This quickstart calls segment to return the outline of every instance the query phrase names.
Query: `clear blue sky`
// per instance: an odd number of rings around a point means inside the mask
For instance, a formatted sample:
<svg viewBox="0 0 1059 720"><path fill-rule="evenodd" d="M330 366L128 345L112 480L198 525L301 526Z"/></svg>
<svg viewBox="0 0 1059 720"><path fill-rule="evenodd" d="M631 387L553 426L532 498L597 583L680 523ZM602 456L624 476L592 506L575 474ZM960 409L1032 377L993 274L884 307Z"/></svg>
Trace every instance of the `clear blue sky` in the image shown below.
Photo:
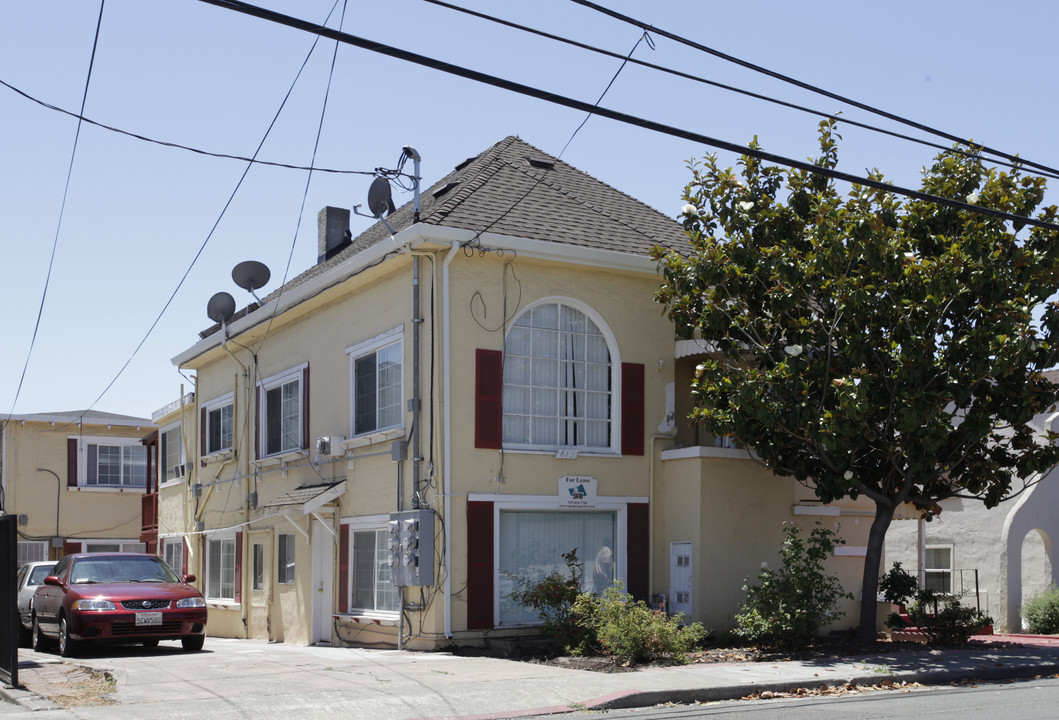
<svg viewBox="0 0 1059 720"><path fill-rule="evenodd" d="M58 224L77 121L0 86L0 279L5 305L0 362L0 416L88 408L146 417L192 387L169 361L207 328L206 302L215 291L230 291L241 306L251 299L230 280L233 265L252 258L269 264L277 288L292 251L290 276L315 262L317 210L364 203L370 177L314 173L297 233L306 173L259 166L252 170L168 309L111 390L96 400L133 354L204 243L246 165L167 148L82 124L61 228ZM1055 123L1058 7L1050 1L1001 3L972 0L862 2L820 1L598 0L601 4L719 50L900 115L1052 166L1059 165ZM84 113L90 119L155 139L233 155L253 155L315 37L192 0L107 0ZM395 166L404 144L419 149L425 186L505 136L514 134L552 154L558 154L585 115L344 45L339 52L315 165L351 171ZM620 63L414 0L348 2L344 31L593 103ZM603 100L604 106L740 144L757 135L765 150L804 160L815 152L817 118L629 65ZM80 109L100 5L98 0L6 0L0 4L0 79L47 103L75 112ZM713 149L596 117L588 121L562 159L673 217L679 212L687 161ZM638 29L565 0L522 2L453 0L457 4L625 54L637 43ZM335 43L321 40L261 152L260 159L307 166L313 149ZM655 36L655 50L641 43L635 57L883 127L895 125ZM839 169L859 174L875 166L896 184L915 187L934 150L846 127ZM335 0L261 0L258 5L321 23ZM58 240L48 293L21 394L12 408L30 344L57 231ZM369 221L354 218L354 235Z"/></svg>

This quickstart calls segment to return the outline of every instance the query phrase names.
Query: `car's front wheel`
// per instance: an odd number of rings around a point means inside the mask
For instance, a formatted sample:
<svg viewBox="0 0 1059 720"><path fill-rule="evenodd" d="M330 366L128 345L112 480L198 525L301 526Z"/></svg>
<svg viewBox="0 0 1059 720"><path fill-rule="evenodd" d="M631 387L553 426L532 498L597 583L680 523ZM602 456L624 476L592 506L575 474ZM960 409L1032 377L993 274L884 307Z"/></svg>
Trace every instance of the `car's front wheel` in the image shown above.
<svg viewBox="0 0 1059 720"><path fill-rule="evenodd" d="M72 639L69 635L69 629L66 617L61 615L59 622L59 649L61 657L72 657L76 654L78 647L78 642Z"/></svg>
<svg viewBox="0 0 1059 720"><path fill-rule="evenodd" d="M18 629L18 641L19 647L32 647L32 628L25 628L20 619Z"/></svg>
<svg viewBox="0 0 1059 720"><path fill-rule="evenodd" d="M203 648L205 637L204 633L200 635L191 635L182 637L181 642L182 646L185 651L199 651Z"/></svg>

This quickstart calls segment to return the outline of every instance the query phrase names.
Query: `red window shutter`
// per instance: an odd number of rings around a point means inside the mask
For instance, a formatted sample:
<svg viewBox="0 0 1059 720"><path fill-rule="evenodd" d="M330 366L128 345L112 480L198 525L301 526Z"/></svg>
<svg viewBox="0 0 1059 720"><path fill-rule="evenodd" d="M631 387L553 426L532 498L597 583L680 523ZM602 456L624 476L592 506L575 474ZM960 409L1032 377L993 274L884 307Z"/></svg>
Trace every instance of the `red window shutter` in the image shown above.
<svg viewBox="0 0 1059 720"><path fill-rule="evenodd" d="M468 629L492 629L494 625L494 590L493 583L494 571L493 542L494 532L494 502L468 502L468 535L467 620Z"/></svg>
<svg viewBox="0 0 1059 720"><path fill-rule="evenodd" d="M234 601L238 603L242 598L242 544L243 532L237 532L235 537L234 576Z"/></svg>
<svg viewBox="0 0 1059 720"><path fill-rule="evenodd" d="M340 534L339 563L339 603L338 612L343 613L348 612L349 606L349 561L350 539L350 527L342 524Z"/></svg>
<svg viewBox="0 0 1059 720"><path fill-rule="evenodd" d="M638 600L647 601L649 592L649 559L648 555L649 539L649 505L645 503L636 503L627 505L627 585L629 594Z"/></svg>
<svg viewBox="0 0 1059 720"><path fill-rule="evenodd" d="M67 445L68 452L67 465L67 484L71 487L76 487L78 483L77 473L78 465L77 459L78 443L77 438L68 438Z"/></svg>
<svg viewBox="0 0 1059 720"><path fill-rule="evenodd" d="M182 560L181 575L188 575L188 562L190 547L187 536L183 536L181 540L183 547Z"/></svg>
<svg viewBox="0 0 1059 720"><path fill-rule="evenodd" d="M64 543L64 555L69 555L78 553L82 552L82 543L78 542L68 542L70 541Z"/></svg>
<svg viewBox="0 0 1059 720"><path fill-rule="evenodd" d="M644 397L645 393L644 364L622 363L621 370L621 419L622 427L621 452L625 455L644 455L645 413Z"/></svg>
<svg viewBox="0 0 1059 720"><path fill-rule="evenodd" d="M501 351L477 349L476 354L475 433L475 448L502 449L502 407L503 357Z"/></svg>
<svg viewBox="0 0 1059 720"><path fill-rule="evenodd" d="M208 415L207 410L205 407L201 409L200 436L200 457L208 454L207 433L207 425ZM201 466L204 467L206 466L205 460L201 460Z"/></svg>
<svg viewBox="0 0 1059 720"><path fill-rule="evenodd" d="M301 448L306 451L310 446L310 437L309 412L310 408L309 393L309 367L307 366L303 369L302 380L302 416L301 420L302 428L302 439Z"/></svg>

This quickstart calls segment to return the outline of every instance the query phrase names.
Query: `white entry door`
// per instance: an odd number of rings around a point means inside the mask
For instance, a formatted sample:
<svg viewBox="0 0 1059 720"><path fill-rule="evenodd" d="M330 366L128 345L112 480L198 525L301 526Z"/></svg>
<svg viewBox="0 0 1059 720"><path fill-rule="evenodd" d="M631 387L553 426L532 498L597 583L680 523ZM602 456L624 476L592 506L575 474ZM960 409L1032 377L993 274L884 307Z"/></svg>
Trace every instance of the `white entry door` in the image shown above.
<svg viewBox="0 0 1059 720"><path fill-rule="evenodd" d="M692 544L688 542L673 542L671 546L670 585L669 608L671 613L683 613L690 616L692 612Z"/></svg>
<svg viewBox="0 0 1059 720"><path fill-rule="evenodd" d="M332 530L318 519L314 518L312 532L312 644L330 644L332 627L333 567L334 537Z"/></svg>

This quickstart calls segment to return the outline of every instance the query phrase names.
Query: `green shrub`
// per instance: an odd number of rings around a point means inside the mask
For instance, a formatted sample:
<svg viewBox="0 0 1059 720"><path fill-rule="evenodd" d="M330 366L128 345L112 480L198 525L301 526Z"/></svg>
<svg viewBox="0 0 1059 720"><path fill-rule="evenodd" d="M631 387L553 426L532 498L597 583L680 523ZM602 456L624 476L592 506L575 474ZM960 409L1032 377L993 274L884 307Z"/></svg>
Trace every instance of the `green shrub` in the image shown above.
<svg viewBox="0 0 1059 720"><path fill-rule="evenodd" d="M634 600L619 582L600 595L580 592L584 564L578 561L575 550L563 555L569 576L554 572L537 582L515 576L513 580L519 589L508 594L510 598L537 611L542 622L541 632L556 642L567 653L577 655L608 654L623 662L638 663L661 661L679 662L687 660L687 654L696 648L707 633L700 623L683 624L683 615L667 616L664 611L652 611L644 602Z"/></svg>
<svg viewBox="0 0 1059 720"><path fill-rule="evenodd" d="M676 662L688 662L688 654L696 649L708 633L700 623L684 624L682 614L668 616L663 610L653 610L642 601L634 600L625 590L620 582L605 590L601 596L586 593L580 595L574 605L574 614L587 631L586 636L592 639L586 646L573 649L579 651L593 651L612 656L626 663L643 663L663 661Z"/></svg>
<svg viewBox="0 0 1059 720"><path fill-rule="evenodd" d="M782 560L780 569L772 570L764 562L755 585L751 585L749 577L743 587L747 594L736 615L735 633L745 641L780 647L795 647L807 645L814 639L822 627L843 615L836 609L839 599L851 599L852 595L843 591L837 577L826 572L824 564L836 545L845 543L835 533L817 524L805 541L798 526L789 523L784 526L785 538L780 552Z"/></svg>
<svg viewBox="0 0 1059 720"><path fill-rule="evenodd" d="M577 559L577 548L562 555L567 566L568 578L554 571L541 580L535 582L525 577L511 576L518 589L508 594L510 598L523 605L536 610L542 623L541 628L543 634L552 638L563 648L571 647L578 648L587 645L589 639L584 636L586 630L571 612L580 593L584 571L582 562Z"/></svg>
<svg viewBox="0 0 1059 720"><path fill-rule="evenodd" d="M1035 634L1059 634L1059 589L1054 585L1029 599L1023 606L1021 610L1022 617L1027 623L1029 631Z"/></svg>
<svg viewBox="0 0 1059 720"><path fill-rule="evenodd" d="M906 605L909 622L925 635L930 643L942 645L963 645L984 627L993 623L992 619L975 608L963 605L956 597L925 589L919 589L917 579L902 568L900 563L895 563L890 571L880 579L880 588L888 602ZM887 628L896 629L906 627L905 621L898 613L892 613L886 621Z"/></svg>

